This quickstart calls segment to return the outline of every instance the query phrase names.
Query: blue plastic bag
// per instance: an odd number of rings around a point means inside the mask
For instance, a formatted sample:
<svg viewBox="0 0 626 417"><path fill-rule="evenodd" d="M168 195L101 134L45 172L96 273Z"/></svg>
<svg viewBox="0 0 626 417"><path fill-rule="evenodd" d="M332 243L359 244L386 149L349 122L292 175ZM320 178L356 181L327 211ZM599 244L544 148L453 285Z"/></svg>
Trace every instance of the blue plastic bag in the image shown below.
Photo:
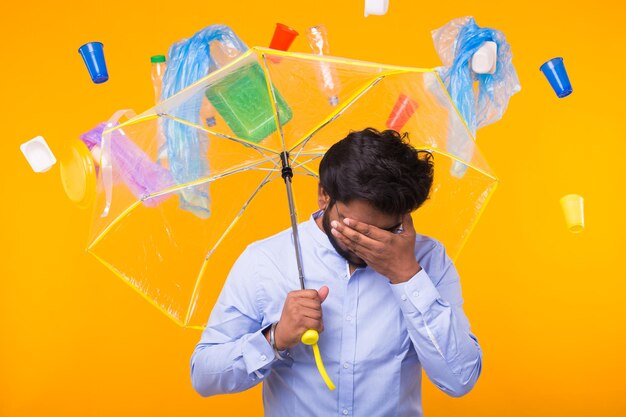
<svg viewBox="0 0 626 417"><path fill-rule="evenodd" d="M501 119L508 105L510 97L521 90L518 77L512 62L512 56L510 46L502 32L491 28L480 28L472 17L463 17L451 21L442 27L432 32L433 41L438 54L444 66L439 68L438 71L453 101L466 122L473 136L476 137L476 130ZM494 74L477 74L472 71L470 63L472 56L486 41L494 41L497 45L497 57L496 70ZM474 89L474 81L478 82L477 95Z"/></svg>
<svg viewBox="0 0 626 417"><path fill-rule="evenodd" d="M191 38L178 41L170 47L168 54L168 64L163 79L161 100L165 100L219 68L220 64L211 54L211 42L218 41L232 51L241 54L249 49L227 25L211 25L198 32ZM178 184L183 184L197 180L209 175L209 168L205 157L208 149L208 138L206 132L163 117L162 124L169 166L173 176ZM209 183L181 189L181 208L189 211L201 218L209 218L210 212ZM200 120L203 96L199 95L189 100L180 108L170 111L171 115L182 120L193 121L202 126L204 121Z"/></svg>

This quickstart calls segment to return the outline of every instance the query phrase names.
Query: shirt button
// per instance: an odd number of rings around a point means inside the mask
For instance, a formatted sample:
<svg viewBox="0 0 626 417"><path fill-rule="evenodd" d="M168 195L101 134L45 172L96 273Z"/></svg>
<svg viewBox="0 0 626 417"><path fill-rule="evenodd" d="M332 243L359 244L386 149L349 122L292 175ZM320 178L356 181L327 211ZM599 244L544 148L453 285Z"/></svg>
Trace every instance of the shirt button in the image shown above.
<svg viewBox="0 0 626 417"><path fill-rule="evenodd" d="M266 361L267 360L267 356L265 355L263 355L259 358L263 361Z"/></svg>
<svg viewBox="0 0 626 417"><path fill-rule="evenodd" d="M400 298L401 298L402 301L406 301L407 299L407 298L405 294L402 294Z"/></svg>
<svg viewBox="0 0 626 417"><path fill-rule="evenodd" d="M349 367L349 365L347 362L343 364L343 368L346 369L350 368Z"/></svg>
<svg viewBox="0 0 626 417"><path fill-rule="evenodd" d="M349 321L353 320L352 319L352 318L349 314L347 317L346 315L346 320Z"/></svg>
<svg viewBox="0 0 626 417"><path fill-rule="evenodd" d="M412 295L415 297L418 297L419 295L419 291L413 291Z"/></svg>
<svg viewBox="0 0 626 417"><path fill-rule="evenodd" d="M348 413L349 413L347 409L344 409L343 412L344 415L348 415Z"/></svg>

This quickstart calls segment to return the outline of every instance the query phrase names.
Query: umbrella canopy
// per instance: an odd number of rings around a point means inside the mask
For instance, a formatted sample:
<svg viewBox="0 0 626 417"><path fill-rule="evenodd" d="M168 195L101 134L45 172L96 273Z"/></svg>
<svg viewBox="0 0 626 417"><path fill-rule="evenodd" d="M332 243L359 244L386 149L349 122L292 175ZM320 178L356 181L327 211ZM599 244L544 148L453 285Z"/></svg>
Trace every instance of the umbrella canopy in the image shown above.
<svg viewBox="0 0 626 417"><path fill-rule="evenodd" d="M326 150L353 130L394 128L407 133L414 148L430 150L435 156L435 179L430 199L412 216L417 232L441 240L453 259L457 257L498 183L434 70L398 67L323 56L252 48L234 61L141 114L104 130L101 156L97 193L88 251L177 324L187 327L203 328L233 261L249 243L290 227L290 213L282 175L281 155L287 152L293 172L293 192L300 220L305 220L317 207L318 165ZM145 165L156 162L162 138L167 144L167 158L160 158L158 169ZM125 146L130 147L138 163L121 158ZM294 271L294 290L299 288L298 273ZM285 256L295 256L293 248L285 248ZM158 171L162 182L148 178ZM140 184L128 187L128 177ZM129 162L138 172L128 173ZM176 174L185 169L184 181ZM137 190L147 190L139 198Z"/></svg>

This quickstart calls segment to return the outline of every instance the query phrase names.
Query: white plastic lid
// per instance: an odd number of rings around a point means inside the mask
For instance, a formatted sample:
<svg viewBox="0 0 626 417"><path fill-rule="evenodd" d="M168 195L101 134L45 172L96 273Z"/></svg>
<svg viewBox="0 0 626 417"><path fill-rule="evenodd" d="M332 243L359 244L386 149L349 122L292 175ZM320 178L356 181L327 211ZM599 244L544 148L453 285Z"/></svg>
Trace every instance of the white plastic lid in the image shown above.
<svg viewBox="0 0 626 417"><path fill-rule="evenodd" d="M42 136L38 136L33 139L21 145L20 148L34 172L40 173L48 171L57 161L51 150Z"/></svg>

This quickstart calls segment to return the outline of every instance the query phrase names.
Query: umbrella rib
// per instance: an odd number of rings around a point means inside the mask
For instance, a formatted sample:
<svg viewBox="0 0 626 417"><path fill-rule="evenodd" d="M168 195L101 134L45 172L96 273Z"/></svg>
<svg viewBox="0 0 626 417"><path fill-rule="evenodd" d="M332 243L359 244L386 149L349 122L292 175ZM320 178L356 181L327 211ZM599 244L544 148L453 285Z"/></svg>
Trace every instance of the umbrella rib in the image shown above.
<svg viewBox="0 0 626 417"><path fill-rule="evenodd" d="M263 151L268 152L272 154L278 155L280 153L260 145L252 143L248 141L231 136L208 129L198 125L179 118L166 113L161 113L160 116L164 117L185 125L205 132L220 138L236 142L248 148L252 148L258 152L263 156L267 158L267 155Z"/></svg>
<svg viewBox="0 0 626 417"><path fill-rule="evenodd" d="M489 191L486 197L484 202L482 204L478 214L476 215L475 220L469 229L462 238L461 242L453 257L453 262L456 262L457 258L461 251L464 247L479 221L483 214L491 198L494 194L499 182L496 178L493 186Z"/></svg>
<svg viewBox="0 0 626 417"><path fill-rule="evenodd" d="M314 178L319 178L319 174L316 173L312 170L306 166L302 164L303 165L300 165L301 168L308 172L308 173L309 174L305 173L296 172L296 174L311 176L316 177Z"/></svg>
<svg viewBox="0 0 626 417"><path fill-rule="evenodd" d="M257 170L273 172L281 172L278 168L273 169L271 168L256 168L256 166L261 165L267 161L259 161L259 162L222 173L217 175L178 185L158 192L152 193L145 197L142 197L141 201L151 198L157 197L187 188L211 182L243 171L252 170ZM275 167L277 166L274 160L269 160L273 163Z"/></svg>
<svg viewBox="0 0 626 417"><path fill-rule="evenodd" d="M294 165L293 168L304 167L302 168L309 169L304 166L304 164L306 164L317 159L322 156L322 154L318 154L305 161L300 162ZM310 156L309 154L305 154L305 156Z"/></svg>
<svg viewBox="0 0 626 417"><path fill-rule="evenodd" d="M255 166L263 163L266 161L261 161L254 164L243 167L211 177L183 184L168 188L162 191L149 194L136 201L127 208L106 227L92 242L87 249L89 251L104 237L109 230L119 222L144 201L149 199L154 198L177 191L190 187L213 181L245 170L256 169ZM280 172L280 169L263 169L271 172ZM275 160L270 161L277 167Z"/></svg>
<svg viewBox="0 0 626 417"><path fill-rule="evenodd" d="M241 208L237 215L222 234L218 240L206 255L194 286L184 323L186 325L189 321L194 309L193 308L199 287L200 282L207 264L207 262L213 253L222 241L239 220L250 203L262 188L264 186L271 181L270 177L273 173L269 172L266 176Z"/></svg>
<svg viewBox="0 0 626 417"><path fill-rule="evenodd" d="M271 104L274 115L274 117L279 133L283 150L286 150L286 146L282 127L282 123L280 122L280 118L276 95L274 90L269 71L267 64L265 53L261 53L263 60L263 66L262 68L266 77L266 83L267 87L272 99Z"/></svg>
<svg viewBox="0 0 626 417"><path fill-rule="evenodd" d="M409 72L416 73L435 72L437 68L423 68L407 67L384 64L375 63L325 55L319 55L315 54L294 52L277 50L264 47L254 46L253 49L262 53L266 52L272 55L293 58L297 58L301 60L320 61L330 62L365 68L383 68L400 72Z"/></svg>
<svg viewBox="0 0 626 417"><path fill-rule="evenodd" d="M290 153L298 146L302 145L300 151L303 150L309 140L320 130L327 125L335 120L347 110L354 103L363 95L372 88L379 82L389 74L384 74L386 75L378 76L368 84L355 92L345 105L333 111L325 121L323 121L315 127L298 143L293 146L289 151ZM294 160L299 156L300 152L299 151Z"/></svg>
<svg viewBox="0 0 626 417"><path fill-rule="evenodd" d="M141 203L141 201L136 201L128 207L105 228L93 241L87 248L87 251L90 251L106 234L110 229L125 217Z"/></svg>

